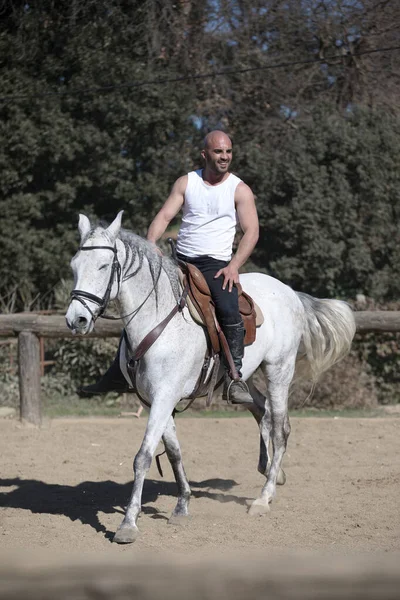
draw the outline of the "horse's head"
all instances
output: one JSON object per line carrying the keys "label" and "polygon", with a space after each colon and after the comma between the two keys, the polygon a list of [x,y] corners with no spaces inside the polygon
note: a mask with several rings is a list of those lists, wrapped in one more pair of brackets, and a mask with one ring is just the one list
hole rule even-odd
{"label": "horse's head", "polygon": [[121,275],[121,267],[118,258],[118,245],[122,250],[123,244],[117,238],[120,230],[123,211],[122,210],[108,228],[98,227],[92,231],[89,219],[85,215],[80,214],[78,227],[81,238],[79,250],[72,260],[71,265],[74,276],[74,289],[71,293],[71,301],[66,314],[66,323],[73,333],[86,334],[92,331],[96,319],[104,312],[109,301],[115,298],[119,291]]}

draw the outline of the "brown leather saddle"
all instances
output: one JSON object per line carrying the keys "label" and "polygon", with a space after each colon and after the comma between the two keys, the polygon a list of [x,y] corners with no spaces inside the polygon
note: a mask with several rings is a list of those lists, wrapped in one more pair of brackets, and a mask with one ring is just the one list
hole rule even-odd
{"label": "brown leather saddle", "polygon": [[[200,318],[202,324],[206,329],[208,336],[210,348],[213,354],[218,354],[221,349],[221,330],[215,314],[215,308],[208,285],[203,275],[199,269],[192,264],[188,263],[184,263],[180,261],[180,267],[183,273],[184,281],[188,285],[190,302],[188,302],[190,311],[195,320],[200,322],[193,310],[193,307]],[[256,325],[261,324],[257,322],[257,314],[254,302],[250,296],[243,291],[241,286],[238,282],[237,286],[239,294],[239,310],[242,317],[245,330],[245,337],[244,341],[245,345],[250,345],[256,340]]]}
{"label": "brown leather saddle", "polygon": [[[234,380],[239,377],[235,366],[225,337],[216,318],[215,309],[209,288],[203,275],[194,265],[178,260],[180,280],[183,287],[183,292],[179,302],[167,316],[164,320],[149,332],[134,351],[131,348],[125,332],[127,355],[127,369],[131,379],[132,387],[136,392],[143,403],[149,406],[146,400],[142,398],[137,390],[136,381],[137,367],[139,361],[158,338],[172,318],[187,305],[193,319],[205,328],[208,347],[204,360],[203,366],[194,389],[191,394],[187,397],[190,401],[183,410],[187,409],[195,398],[207,395],[207,407],[211,404],[214,388],[219,385],[218,378],[220,363],[220,353],[223,352],[228,363],[231,376]],[[245,345],[250,345],[256,340],[256,326],[262,325],[263,317],[260,310],[249,295],[244,292],[239,284],[237,284],[239,295],[239,307],[245,330]],[[175,409],[174,412],[182,412]]]}

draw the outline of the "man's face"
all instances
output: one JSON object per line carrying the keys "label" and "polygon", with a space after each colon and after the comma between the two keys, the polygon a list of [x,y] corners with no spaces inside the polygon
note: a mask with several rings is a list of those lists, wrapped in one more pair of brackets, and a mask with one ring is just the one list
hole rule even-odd
{"label": "man's face", "polygon": [[232,160],[232,145],[230,139],[226,136],[219,137],[212,137],[207,144],[206,148],[202,151],[202,155],[206,163],[206,167],[217,174],[223,174],[229,171],[229,167]]}

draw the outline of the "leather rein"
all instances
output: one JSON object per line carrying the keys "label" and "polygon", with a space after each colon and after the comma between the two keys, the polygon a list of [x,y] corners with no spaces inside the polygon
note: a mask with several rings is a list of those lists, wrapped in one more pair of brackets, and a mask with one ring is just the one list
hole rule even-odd
{"label": "leather rein", "polygon": [[[83,246],[79,247],[79,251],[85,251],[102,249],[112,251],[114,255],[109,281],[104,295],[102,298],[86,291],[77,289],[72,290],[71,295],[71,300],[77,300],[88,310],[91,315],[94,322],[99,317],[117,320],[123,318],[104,314],[110,299],[112,287],[116,276],[119,290],[122,281],[128,279],[133,275],[129,275],[121,280],[121,266],[118,260],[116,245],[112,246]],[[182,311],[186,304],[186,300],[188,292],[187,284],[178,302],[165,318],[145,336],[134,352],[130,345],[128,338],[125,333],[125,341],[132,355],[129,361],[131,367],[139,361],[162,333],[169,322],[177,313]],[[95,303],[101,308],[96,316],[84,300],[86,299]],[[143,303],[131,313],[134,317],[147,300],[154,289],[154,286]],[[125,315],[127,317],[132,315]]]}

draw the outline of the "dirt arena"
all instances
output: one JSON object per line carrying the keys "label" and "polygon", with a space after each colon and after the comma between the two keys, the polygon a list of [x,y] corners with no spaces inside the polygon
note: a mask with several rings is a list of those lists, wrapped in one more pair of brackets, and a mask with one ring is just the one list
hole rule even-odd
{"label": "dirt arena", "polygon": [[266,550],[270,553],[302,550],[340,553],[396,551],[400,549],[400,418],[291,418],[292,432],[284,462],[287,484],[278,488],[278,495],[268,515],[254,518],[247,515],[247,507],[260,492],[264,479],[257,471],[258,447],[258,429],[252,417],[224,419],[179,418],[177,424],[187,474],[192,488],[191,517],[186,527],[168,525],[167,520],[175,504],[175,484],[166,456],[161,457],[165,478],[160,477],[153,461],[144,489],[143,510],[138,523],[142,535],[134,545],[119,546],[109,543],[122,518],[122,509],[130,495],[132,474],[132,459],[142,440],[146,419],[60,419],[49,422],[40,430],[23,427],[15,420],[0,420],[1,477],[0,482],[0,538],[2,550],[37,549],[123,553],[141,551],[182,553],[186,555],[199,551],[225,552]]}

